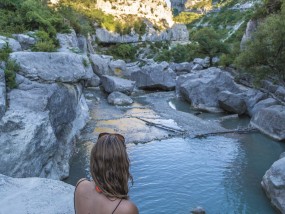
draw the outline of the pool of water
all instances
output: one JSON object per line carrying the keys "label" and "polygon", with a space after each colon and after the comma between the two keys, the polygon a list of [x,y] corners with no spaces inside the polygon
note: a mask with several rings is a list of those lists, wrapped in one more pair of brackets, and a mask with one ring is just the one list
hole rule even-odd
{"label": "pool of water", "polygon": [[[277,142],[259,133],[251,133],[243,135],[234,135],[209,137],[204,139],[176,138],[159,141],[155,141],[145,144],[128,144],[127,148],[131,161],[131,169],[134,179],[134,184],[131,188],[130,193],[131,200],[136,203],[141,214],[157,214],[162,213],[171,214],[175,213],[188,214],[194,208],[198,206],[205,208],[206,212],[212,214],[221,213],[256,214],[270,214],[275,212],[262,190],[260,183],[266,171],[285,149],[285,144]],[[91,142],[84,142],[77,145],[78,152],[74,155],[71,165],[70,177],[65,181],[74,185],[79,178],[84,177],[89,177],[89,156],[93,143]],[[249,120],[248,118],[232,118],[221,121],[221,125],[231,129],[239,127],[247,127]],[[213,115],[208,114],[199,114],[206,119],[216,119],[222,115]],[[176,107],[182,108],[179,102]]]}

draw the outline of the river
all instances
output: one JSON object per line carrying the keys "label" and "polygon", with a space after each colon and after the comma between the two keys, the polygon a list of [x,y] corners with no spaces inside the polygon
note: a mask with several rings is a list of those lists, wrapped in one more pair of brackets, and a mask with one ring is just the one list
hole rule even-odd
{"label": "river", "polygon": [[[123,132],[130,141],[135,143],[128,143],[127,148],[131,161],[131,172],[134,178],[134,184],[131,188],[130,193],[131,200],[136,203],[141,214],[178,213],[188,213],[197,206],[202,206],[209,214],[228,213],[251,213],[266,214],[275,213],[261,187],[260,183],[266,171],[285,149],[285,144],[273,140],[259,133],[235,134],[220,136],[213,136],[200,139],[190,136],[172,136],[157,128],[144,127],[141,121],[136,121],[132,118],[141,116],[155,118],[160,121],[162,120],[151,107],[144,102],[144,98],[149,95],[137,96],[132,108],[119,108],[110,106],[104,102],[104,95],[97,91],[86,91],[86,97],[88,98],[91,115],[91,119],[83,131],[82,135],[77,144],[76,152],[71,162],[70,177],[65,181],[74,185],[80,177],[90,177],[88,168],[90,151],[99,131],[116,131]],[[211,124],[219,123],[224,128],[231,129],[239,127],[248,127],[249,118],[228,117],[224,114],[212,114],[194,111],[187,103],[174,98],[166,99],[173,112],[183,112],[187,114],[197,114],[198,117]],[[167,119],[166,124],[176,127],[176,123]],[[143,138],[148,143],[137,143],[139,138]],[[133,130],[134,126],[139,128]]]}

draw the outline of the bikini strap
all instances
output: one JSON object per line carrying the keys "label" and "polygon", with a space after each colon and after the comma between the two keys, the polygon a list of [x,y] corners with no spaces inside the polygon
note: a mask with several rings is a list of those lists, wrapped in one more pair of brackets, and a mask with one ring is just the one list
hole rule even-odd
{"label": "bikini strap", "polygon": [[76,214],[75,203],[75,194],[76,190],[80,183],[88,179],[84,178],[81,178],[77,183],[75,187],[74,194],[74,210]]}
{"label": "bikini strap", "polygon": [[113,211],[112,214],[114,214],[114,213],[122,201],[124,199],[121,199]]}

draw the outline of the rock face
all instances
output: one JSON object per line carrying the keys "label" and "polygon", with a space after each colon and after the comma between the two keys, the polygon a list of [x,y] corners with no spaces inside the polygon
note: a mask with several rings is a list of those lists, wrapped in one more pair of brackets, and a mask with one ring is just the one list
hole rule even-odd
{"label": "rock face", "polygon": [[109,65],[114,57],[106,55],[90,54],[90,58],[94,73],[101,77],[103,75],[112,75],[112,73],[109,67]]}
{"label": "rock face", "polygon": [[29,49],[30,48],[34,45],[36,44],[36,39],[28,35],[24,34],[13,34],[13,36],[20,44],[23,50]]}
{"label": "rock face", "polygon": [[166,22],[164,23],[171,27],[173,25],[172,14],[171,8],[167,6],[166,2],[163,0],[147,0],[143,1],[129,0],[120,0],[116,1],[106,0],[97,0],[96,2],[96,6],[99,10],[100,9],[106,13],[119,17],[123,15],[134,15],[140,17],[145,18],[153,22],[154,23],[159,23]]}
{"label": "rock face", "polygon": [[17,40],[10,38],[2,36],[0,36],[0,49],[2,49],[4,45],[5,45],[9,44],[8,45],[12,50],[12,51],[16,52],[17,51],[21,51],[22,49],[20,44]]}
{"label": "rock face", "polygon": [[285,156],[274,163],[266,173],[263,177],[261,184],[264,190],[271,201],[272,205],[276,208],[282,213],[285,213]]}
{"label": "rock face", "polygon": [[113,92],[109,95],[107,99],[109,104],[116,105],[129,105],[133,103],[133,100],[131,98],[124,94],[120,92],[114,91],[116,92]]}
{"label": "rock face", "polygon": [[5,75],[3,70],[1,68],[0,71],[0,120],[5,113],[6,109],[6,90]]}
{"label": "rock face", "polygon": [[141,89],[152,89],[157,90],[155,89],[164,90],[174,90],[175,88],[176,75],[174,71],[173,70],[169,68],[169,64],[165,62],[163,62],[159,64],[153,64],[144,66],[144,67],[140,70],[131,74],[131,79],[135,81],[136,81],[136,86]]}
{"label": "rock face", "polygon": [[82,94],[82,87],[78,84],[71,85],[62,83],[44,84],[31,81],[17,74],[17,80],[18,88],[10,91],[7,95],[9,103],[9,107],[0,121],[0,132],[1,136],[0,141],[0,173],[14,177],[45,177],[55,179],[61,179],[66,178],[69,174],[69,162],[73,149],[73,140],[86,123],[88,118],[88,108],[84,97]]}
{"label": "rock face", "polygon": [[133,32],[133,33],[125,35],[121,35],[117,33],[110,32],[105,29],[101,28],[96,29],[96,36],[99,41],[103,43],[132,43],[148,41],[154,42],[159,41],[188,41],[189,39],[189,34],[186,26],[181,24],[177,24],[170,28],[161,32],[158,32],[151,28],[148,29],[147,33],[141,36],[140,35]]}
{"label": "rock face", "polygon": [[1,198],[0,203],[1,209],[0,214],[9,213],[13,214],[20,213],[36,213],[49,214],[53,213],[70,214],[74,213],[73,202],[73,197],[74,187],[61,181],[57,181],[48,179],[38,178],[13,178],[5,176],[0,174],[0,192]]}
{"label": "rock face", "polygon": [[285,106],[278,105],[274,105],[266,108],[264,108],[259,111],[253,116],[251,120],[251,124],[262,132],[270,136],[275,139],[280,140],[284,140],[285,138]]}
{"label": "rock face", "polygon": [[72,83],[77,82],[80,80],[87,80],[95,75],[92,70],[91,66],[87,57],[72,53],[58,52],[53,53],[39,52],[15,52],[10,55],[11,59],[14,59],[20,65],[20,69],[19,73],[24,76],[32,80],[38,81],[49,82],[56,82],[58,81],[68,83]]}
{"label": "rock face", "polygon": [[179,88],[178,94],[179,94],[192,104],[196,108],[205,110],[210,111],[217,112],[221,111],[219,106],[218,97],[221,92],[226,91],[230,92],[234,94],[237,94],[242,92],[241,88],[235,83],[232,77],[228,73],[221,70],[217,68],[211,68],[204,70],[189,74],[185,78],[181,77],[177,83]]}
{"label": "rock face", "polygon": [[76,53],[80,52],[78,41],[76,34],[74,30],[72,30],[71,33],[67,34],[62,34],[58,33],[57,36],[56,36],[60,44],[60,49],[59,47],[58,51],[63,52],[71,52]]}
{"label": "rock face", "polygon": [[136,82],[128,80],[117,77],[105,75],[101,77],[102,85],[103,86],[105,91],[109,93],[111,93],[115,91],[121,92],[130,95],[134,89],[135,83]]}

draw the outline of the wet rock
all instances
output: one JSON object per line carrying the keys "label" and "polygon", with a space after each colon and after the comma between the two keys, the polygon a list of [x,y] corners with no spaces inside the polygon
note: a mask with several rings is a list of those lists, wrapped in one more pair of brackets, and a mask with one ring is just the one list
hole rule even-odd
{"label": "wet rock", "polygon": [[78,53],[82,51],[79,48],[78,40],[76,34],[74,30],[71,30],[71,32],[67,34],[58,33],[56,36],[59,42],[60,46],[61,47],[57,50],[60,52],[67,52]]}
{"label": "wet rock", "polygon": [[0,71],[0,120],[5,113],[6,109],[6,89],[5,74],[3,70],[1,68]]}
{"label": "wet rock", "polygon": [[136,86],[141,89],[162,90],[174,90],[175,88],[176,74],[173,70],[169,68],[169,64],[165,62],[163,62],[159,64],[154,63],[154,64],[144,66],[140,71],[134,72],[132,73],[131,78],[132,80],[136,81]]}
{"label": "wet rock", "polygon": [[268,135],[277,140],[285,140],[285,106],[278,105],[274,105],[266,108],[264,108],[259,111],[253,116],[251,120],[251,124],[262,132]]}
{"label": "wet rock", "polygon": [[11,59],[16,60],[20,67],[19,73],[24,76],[31,80],[49,82],[58,82],[75,83],[81,80],[87,80],[94,76],[91,66],[87,57],[80,55],[72,53],[60,52],[49,53],[43,52],[17,52],[10,54]]}
{"label": "wet rock", "polygon": [[61,179],[66,178],[69,174],[69,160],[73,151],[74,145],[74,138],[85,125],[88,119],[88,108],[84,97],[82,94],[82,88],[79,84],[70,85],[61,83],[45,84],[33,82],[17,74],[16,80],[18,85],[17,89],[11,90],[7,95],[9,102],[9,107],[0,121],[0,163],[0,173],[13,177],[45,177],[55,179]]}
{"label": "wet rock", "polygon": [[206,210],[205,212],[204,208],[197,206],[199,207],[197,207],[190,212],[193,214],[206,214]]}
{"label": "wet rock", "polygon": [[133,100],[128,96],[120,92],[114,91],[116,92],[113,92],[109,95],[107,99],[109,104],[116,105],[129,105],[133,103]]}
{"label": "wet rock", "polygon": [[34,45],[36,44],[37,40],[33,37],[29,35],[23,34],[13,34],[13,36],[20,44],[23,50],[25,50],[29,49]]}
{"label": "wet rock", "polygon": [[[8,45],[12,50],[14,52],[23,50],[22,49],[20,43],[16,40],[14,39],[2,36],[0,36],[0,46],[2,43],[2,47],[3,49],[3,45],[7,45],[8,43]],[[1,45],[0,47],[1,49]]]}
{"label": "wet rock", "polygon": [[135,82],[117,77],[105,75],[104,74],[101,78],[103,88],[104,87],[105,92],[111,93],[115,91],[118,91],[126,94],[129,95],[133,92],[135,86]]}
{"label": "wet rock", "polygon": [[270,200],[272,205],[278,210],[281,212],[279,213],[285,213],[285,156],[277,161],[273,163],[273,164],[263,177],[261,184],[267,196]]}
{"label": "wet rock", "polygon": [[279,103],[279,102],[272,98],[267,98],[269,99],[262,100],[255,105],[254,104],[254,108],[252,110],[252,115],[254,115],[262,109],[265,108],[275,105],[278,105]]}
{"label": "wet rock", "polygon": [[246,109],[246,105],[243,99],[242,93],[238,94],[234,94],[230,92],[226,91],[222,91],[218,96],[218,102],[220,107],[228,112],[235,113],[239,115],[241,115],[245,113],[247,108]]}
{"label": "wet rock", "polygon": [[110,69],[109,66],[110,63],[113,58],[114,57],[106,55],[90,54],[90,58],[92,66],[94,73],[96,73],[100,78],[103,75],[113,75],[113,74]]}
{"label": "wet rock", "polygon": [[1,213],[36,213],[49,214],[53,213],[70,214],[74,213],[73,202],[73,196],[74,188],[73,186],[60,181],[53,180],[41,178],[13,178],[5,176],[0,174],[0,191],[1,199],[0,201]]}
{"label": "wet rock", "polygon": [[210,68],[205,70],[189,74],[184,78],[184,82],[182,78],[177,84],[179,84],[179,94],[188,101],[196,108],[214,112],[218,112],[222,111],[219,106],[218,97],[220,93],[224,91],[228,91],[234,94],[237,94],[243,92],[240,86],[235,83],[232,76],[226,72],[225,72],[218,68]]}

